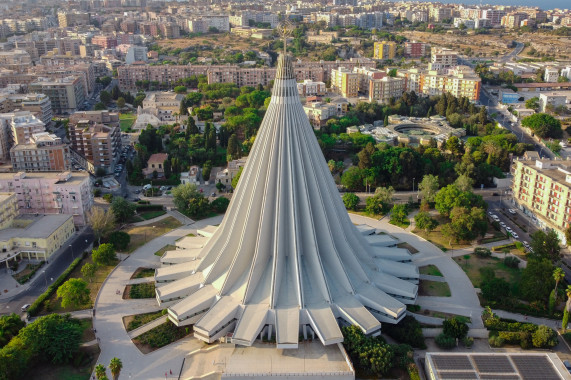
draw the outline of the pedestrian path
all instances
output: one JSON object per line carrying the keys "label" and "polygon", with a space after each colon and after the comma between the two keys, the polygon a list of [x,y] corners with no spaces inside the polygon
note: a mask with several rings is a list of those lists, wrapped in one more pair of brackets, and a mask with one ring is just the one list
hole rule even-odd
{"label": "pedestrian path", "polygon": [[131,339],[133,339],[158,326],[162,324],[167,321],[167,315],[165,315],[144,325],[136,329],[129,332],[128,334]]}
{"label": "pedestrian path", "polygon": [[127,285],[132,285],[146,283],[150,283],[155,281],[154,276],[150,276],[152,277],[147,277],[131,279],[127,282]]}

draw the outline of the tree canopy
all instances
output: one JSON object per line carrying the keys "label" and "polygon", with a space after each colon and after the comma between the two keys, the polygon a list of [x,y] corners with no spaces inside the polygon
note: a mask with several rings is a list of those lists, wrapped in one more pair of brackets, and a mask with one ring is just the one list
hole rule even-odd
{"label": "tree canopy", "polygon": [[553,138],[560,138],[562,135],[561,122],[550,115],[545,113],[537,113],[526,117],[522,119],[521,124],[526,127],[528,127],[538,136],[542,138],[548,137]]}

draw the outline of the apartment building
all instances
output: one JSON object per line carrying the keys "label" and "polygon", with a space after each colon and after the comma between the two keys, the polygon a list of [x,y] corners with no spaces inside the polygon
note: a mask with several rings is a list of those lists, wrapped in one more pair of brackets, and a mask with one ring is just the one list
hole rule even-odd
{"label": "apartment building", "polygon": [[431,6],[429,10],[429,17],[431,21],[437,22],[441,22],[446,19],[451,19],[453,15],[453,9],[448,7],[435,6]]}
{"label": "apartment building", "polygon": [[15,217],[18,216],[18,201],[15,193],[11,192],[0,192],[0,231],[11,226]]}
{"label": "apartment building", "polygon": [[318,81],[314,81],[307,79],[301,83],[297,83],[297,87],[299,95],[304,97],[311,96],[323,96],[326,92],[326,86],[324,82]]}
{"label": "apartment building", "polygon": [[394,59],[396,54],[396,48],[397,46],[395,42],[391,41],[384,41],[380,42],[374,42],[374,58],[384,60],[390,59]]}
{"label": "apartment building", "polygon": [[21,214],[59,214],[72,215],[75,226],[84,226],[87,222],[87,214],[93,206],[93,194],[89,174],[84,172],[50,172],[38,173],[18,172],[16,173],[0,173],[0,192],[15,192],[18,202],[18,209]]}
{"label": "apartment building", "polygon": [[371,79],[369,82],[369,102],[375,101],[381,103],[388,103],[391,98],[400,98],[406,90],[406,78],[395,78],[386,76],[381,79]]}
{"label": "apartment building", "polygon": [[547,67],[545,70],[544,75],[544,81],[548,83],[555,83],[558,81],[559,75],[559,70],[556,68],[551,67]]}
{"label": "apartment building", "polygon": [[81,111],[73,113],[69,118],[69,123],[73,125],[77,124],[81,121],[88,121],[95,124],[103,124],[109,126],[119,126],[120,123],[119,118],[119,113],[113,112],[106,110],[101,110],[97,111]]}
{"label": "apartment building", "polygon": [[568,228],[571,222],[571,162],[557,160],[540,159],[536,160],[518,160],[514,162],[515,171],[512,184],[513,200],[523,212],[530,216],[541,228],[550,228],[557,231],[562,242],[566,244],[564,230]]}
{"label": "apartment building", "polygon": [[69,130],[72,147],[75,151],[97,170],[100,167],[108,172],[112,172],[115,162],[115,160],[119,158],[121,149],[121,135],[119,127],[106,126],[102,124],[98,124],[92,123],[86,120],[82,120],[75,124],[69,124]]}
{"label": "apartment building", "polygon": [[406,92],[414,91],[418,94],[429,96],[440,95],[444,93],[450,93],[457,97],[467,97],[471,101],[475,101],[479,100],[481,87],[481,79],[470,67],[464,66],[457,66],[448,70],[446,74],[442,74],[435,70],[424,70],[416,68],[405,70],[398,70],[397,77],[406,78]]}
{"label": "apartment building", "polygon": [[32,67],[32,60],[30,54],[24,50],[17,49],[10,51],[0,51],[0,68],[4,68],[19,73],[23,73],[27,72],[30,67]]}
{"label": "apartment building", "polygon": [[169,122],[176,121],[181,102],[184,98],[184,95],[171,92],[156,92],[150,94],[144,99],[142,104],[145,111],[149,112],[158,118],[163,122]]}
{"label": "apartment building", "polygon": [[72,26],[90,25],[90,17],[89,13],[81,12],[58,12],[57,16],[58,20],[58,23],[61,28],[74,27]]}
{"label": "apartment building", "polygon": [[125,55],[125,61],[127,64],[131,64],[135,62],[145,62],[148,60],[147,55],[148,51],[147,47],[131,45],[128,49]]}
{"label": "apartment building", "polygon": [[404,52],[406,57],[415,58],[420,58],[425,56],[426,54],[428,45],[425,43],[413,41],[409,41],[411,42],[405,42],[405,47]]}
{"label": "apartment building", "polygon": [[229,16],[225,15],[205,15],[199,17],[188,20],[188,28],[190,32],[197,33],[208,33],[210,28],[214,28],[221,32],[229,32],[230,30]]}
{"label": "apartment building", "polygon": [[210,66],[172,65],[151,66],[140,63],[137,64],[122,66],[117,69],[119,86],[123,91],[129,90],[136,91],[137,85],[145,81],[155,81],[161,83],[173,84],[179,80],[195,75],[206,75]]}
{"label": "apartment building", "polygon": [[430,70],[442,70],[446,68],[456,66],[458,63],[458,53],[450,49],[444,48],[434,48],[431,55]]}
{"label": "apartment building", "polygon": [[28,111],[21,111],[16,112],[0,114],[0,159],[5,160],[9,160],[9,149],[15,144],[22,143],[28,143],[33,133],[45,132],[45,125],[32,114]]}
{"label": "apartment building", "polygon": [[50,123],[53,116],[53,110],[52,112],[51,102],[47,96],[43,94],[30,93],[28,94],[20,94],[8,92],[0,93],[0,113],[6,113],[18,110],[19,111],[29,111],[46,125]]}
{"label": "apartment building", "polygon": [[326,121],[331,118],[338,116],[337,108],[332,104],[317,102],[306,104],[303,108],[312,126],[317,129],[325,125]]}
{"label": "apartment building", "polygon": [[359,74],[348,69],[344,67],[340,67],[331,71],[331,87],[333,91],[339,93],[344,97],[353,98],[358,96],[359,88]]}
{"label": "apartment building", "polygon": [[84,88],[84,83],[81,77],[77,76],[69,76],[69,77],[54,79],[53,80],[44,78],[29,84],[29,91],[34,92],[43,93],[49,97],[52,107],[53,113],[60,115],[65,115],[73,113],[82,107],[85,100],[86,91]]}
{"label": "apartment building", "polygon": [[506,15],[506,11],[505,10],[493,9],[487,9],[482,11],[482,18],[489,20],[491,26],[496,26],[501,25],[502,18]]}
{"label": "apartment building", "polygon": [[527,19],[529,17],[527,13],[521,12],[513,12],[506,15],[501,18],[501,25],[507,28],[519,28],[521,25],[522,21]]}
{"label": "apartment building", "polygon": [[60,171],[67,171],[71,170],[71,165],[69,149],[67,145],[62,142],[61,138],[47,132],[33,133],[29,143],[16,144],[11,148],[10,153],[13,171],[39,172]]}
{"label": "apartment building", "polygon": [[117,37],[116,37],[112,35],[97,35],[92,38],[91,42],[93,45],[97,45],[104,49],[111,49],[117,47]]}

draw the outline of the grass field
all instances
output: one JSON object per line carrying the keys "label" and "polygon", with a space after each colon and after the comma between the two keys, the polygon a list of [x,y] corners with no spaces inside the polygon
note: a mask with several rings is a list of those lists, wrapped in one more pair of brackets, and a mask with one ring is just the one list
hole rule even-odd
{"label": "grass field", "polygon": [[516,284],[520,281],[521,273],[519,269],[506,267],[502,259],[493,257],[483,258],[472,254],[470,259],[466,260],[462,257],[455,257],[454,259],[467,274],[474,287],[479,287],[482,279],[480,269],[486,267],[492,268],[495,272],[496,277],[503,278],[511,284]]}
{"label": "grass field", "polygon": [[130,130],[130,129],[134,123],[137,117],[135,114],[134,114],[129,113],[125,114],[121,113],[119,117],[120,121],[120,128],[122,132],[126,132]]}
{"label": "grass field", "polygon": [[420,274],[424,274],[434,276],[438,276],[443,277],[442,273],[439,270],[435,265],[428,265],[419,268]]}
{"label": "grass field", "polygon": [[135,226],[125,229],[124,232],[126,232],[131,236],[131,240],[127,252],[130,253],[134,251],[151,240],[183,225],[176,219],[172,217],[167,217],[156,222],[151,225],[139,226]]}
{"label": "grass field", "polygon": [[441,282],[426,280],[420,280],[419,291],[419,296],[423,296],[446,297],[451,297],[451,292],[449,287],[446,282]]}

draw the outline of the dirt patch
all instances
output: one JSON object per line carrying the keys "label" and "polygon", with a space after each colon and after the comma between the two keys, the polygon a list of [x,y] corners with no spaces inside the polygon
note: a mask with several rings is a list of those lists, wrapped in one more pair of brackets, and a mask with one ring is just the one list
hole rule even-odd
{"label": "dirt patch", "polygon": [[411,245],[405,242],[404,242],[397,244],[398,249],[399,248],[403,248],[408,250],[411,254],[415,254],[419,252],[418,250]]}

